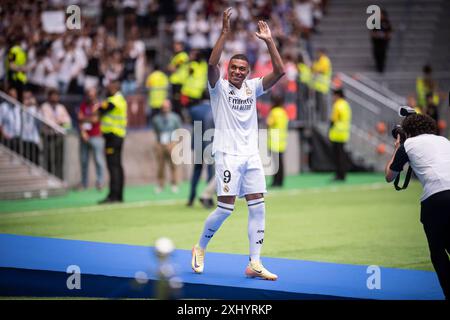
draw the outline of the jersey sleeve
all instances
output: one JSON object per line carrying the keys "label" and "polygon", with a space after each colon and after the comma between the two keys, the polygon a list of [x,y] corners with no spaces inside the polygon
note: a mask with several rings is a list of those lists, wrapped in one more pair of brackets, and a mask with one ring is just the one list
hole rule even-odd
{"label": "jersey sleeve", "polygon": [[214,87],[211,87],[209,81],[207,81],[208,89],[210,96],[211,99],[216,99],[218,96],[222,87],[222,82],[223,82],[222,78],[219,78],[216,83]]}
{"label": "jersey sleeve", "polygon": [[263,77],[258,77],[260,78],[255,78],[251,80],[252,84],[253,84],[256,95],[256,97],[258,97],[266,93],[268,91],[264,91],[263,84]]}
{"label": "jersey sleeve", "polygon": [[404,166],[409,160],[408,156],[406,152],[405,146],[402,144],[397,150],[392,163],[390,166],[390,170],[397,172],[398,172],[402,171]]}

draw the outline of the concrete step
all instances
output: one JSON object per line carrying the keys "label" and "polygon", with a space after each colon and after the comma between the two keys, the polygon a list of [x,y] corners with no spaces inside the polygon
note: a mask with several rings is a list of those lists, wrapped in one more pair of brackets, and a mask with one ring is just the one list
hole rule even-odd
{"label": "concrete step", "polygon": [[43,169],[27,163],[20,155],[14,154],[4,147],[0,145],[0,199],[15,199],[35,197],[48,196],[65,193],[66,192],[66,188],[63,182],[56,178],[46,173]]}
{"label": "concrete step", "polygon": [[50,197],[61,196],[67,193],[67,190],[63,188],[58,188],[54,189],[50,188],[41,188],[43,189],[27,190],[8,190],[4,192],[0,192],[0,200],[15,200],[35,198],[40,198],[44,199]]}
{"label": "concrete step", "polygon": [[7,168],[5,167],[0,167],[0,177],[2,177],[6,175],[12,175],[14,176],[31,174],[33,175],[42,174],[42,170],[34,167],[32,167],[17,165],[19,166],[12,166]]}

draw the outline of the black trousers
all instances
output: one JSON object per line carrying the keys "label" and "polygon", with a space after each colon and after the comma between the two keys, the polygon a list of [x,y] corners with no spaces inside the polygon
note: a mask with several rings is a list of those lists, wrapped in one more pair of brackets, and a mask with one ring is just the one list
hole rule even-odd
{"label": "black trousers", "polygon": [[274,156],[279,158],[279,166],[278,170],[274,176],[273,178],[272,185],[273,186],[283,186],[284,178],[284,162],[283,164],[284,153],[275,153],[274,151]]}
{"label": "black trousers", "polygon": [[44,159],[47,171],[51,173],[61,179],[63,179],[64,149],[64,140],[63,136],[54,134],[47,134],[49,135],[44,135],[43,139],[44,147]]}
{"label": "black trousers", "polygon": [[28,141],[23,141],[23,148],[22,153],[25,158],[37,165],[39,165],[39,161],[40,153],[39,146],[35,143]]}
{"label": "black trousers", "polygon": [[328,94],[316,91],[315,93],[316,101],[316,112],[317,120],[320,121],[324,122],[328,121],[328,116],[329,118],[328,111]]}
{"label": "black trousers", "polygon": [[385,67],[386,55],[388,48],[389,42],[388,40],[380,39],[372,39],[373,53],[375,59],[376,67],[377,71],[381,73],[384,72]]}
{"label": "black trousers", "polygon": [[123,143],[124,139],[113,134],[107,133],[109,134],[104,134],[105,144],[105,155],[110,179],[109,184],[109,193],[107,198],[111,200],[123,201],[124,175],[122,163],[122,151]]}
{"label": "black trousers", "polygon": [[436,272],[442,289],[447,300],[450,300],[450,262],[448,254],[450,254],[450,190],[446,190],[432,195],[421,203],[421,219],[428,242],[431,261]]}
{"label": "black trousers", "polygon": [[21,102],[23,102],[23,93],[26,87],[26,84],[18,80],[12,80],[11,78],[10,82],[10,86],[16,89],[17,93],[17,100]]}
{"label": "black trousers", "polygon": [[345,155],[344,147],[344,143],[334,142],[332,142],[333,151],[333,155],[335,166],[335,179],[338,180],[345,180],[347,171],[347,165]]}
{"label": "black trousers", "polygon": [[172,84],[172,108],[174,112],[181,116],[182,116],[181,109],[182,111],[181,98],[181,89],[182,85]]}

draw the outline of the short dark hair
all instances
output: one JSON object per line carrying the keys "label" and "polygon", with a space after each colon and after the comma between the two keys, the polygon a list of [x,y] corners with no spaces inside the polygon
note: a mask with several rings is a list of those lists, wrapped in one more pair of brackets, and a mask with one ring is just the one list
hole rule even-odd
{"label": "short dark hair", "polygon": [[334,94],[342,98],[346,97],[345,96],[342,88],[338,88],[333,90],[333,94]]}
{"label": "short dark hair", "polygon": [[47,93],[47,97],[49,97],[55,94],[59,95],[59,91],[55,88],[50,88]]}
{"label": "short dark hair", "polygon": [[235,59],[237,60],[241,60],[246,61],[249,65],[249,60],[247,56],[244,54],[237,54],[233,55],[230,59],[230,62]]}
{"label": "short dark hair", "polygon": [[278,107],[283,105],[284,103],[284,96],[278,93],[274,94],[272,94],[271,99],[273,106],[274,107]]}
{"label": "short dark hair", "polygon": [[423,69],[422,70],[424,74],[430,74],[432,73],[432,69],[430,65],[426,64],[428,65],[423,66]]}
{"label": "short dark hair", "polygon": [[436,134],[438,133],[436,121],[428,115],[420,114],[413,114],[406,117],[402,122],[402,126],[405,132],[412,137],[414,137],[423,134]]}

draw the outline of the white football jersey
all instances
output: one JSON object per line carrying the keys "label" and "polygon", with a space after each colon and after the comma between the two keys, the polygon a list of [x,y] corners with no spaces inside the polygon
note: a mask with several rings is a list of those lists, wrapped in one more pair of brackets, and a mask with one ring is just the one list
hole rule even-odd
{"label": "white football jersey", "polygon": [[237,88],[225,79],[220,78],[213,89],[208,82],[208,86],[215,126],[215,130],[212,151],[213,154],[217,151],[229,154],[238,155],[252,155],[258,153],[258,123],[256,105],[256,98],[265,93],[262,82],[262,78],[256,78],[244,81],[240,89]]}

